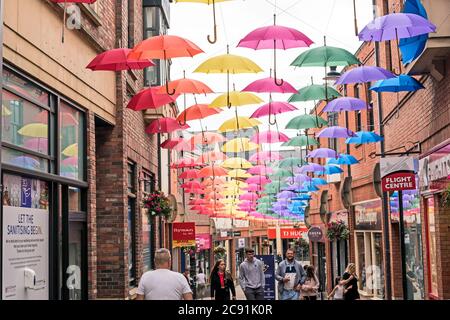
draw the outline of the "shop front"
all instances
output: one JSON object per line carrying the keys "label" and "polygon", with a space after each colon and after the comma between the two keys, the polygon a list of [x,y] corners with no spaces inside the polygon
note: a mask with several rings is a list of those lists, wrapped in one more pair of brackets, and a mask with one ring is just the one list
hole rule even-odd
{"label": "shop front", "polygon": [[356,259],[355,263],[358,277],[358,288],[364,297],[378,299],[383,299],[384,295],[384,281],[382,229],[382,203],[380,198],[354,204],[355,219],[354,238],[355,255]]}
{"label": "shop front", "polygon": [[419,160],[419,174],[420,200],[422,207],[424,246],[424,259],[426,274],[423,276],[425,288],[425,298],[430,299],[450,299],[449,287],[450,283],[448,264],[445,259],[448,255],[448,243],[450,236],[448,231],[450,226],[448,220],[450,208],[450,140],[447,141],[433,149]]}
{"label": "shop front", "polygon": [[212,267],[210,262],[211,260],[211,235],[208,233],[201,233],[196,235],[196,243],[197,247],[196,254],[196,273],[200,273],[200,270],[207,275],[209,275],[211,271]]}
{"label": "shop front", "polygon": [[2,241],[1,267],[2,271],[2,292],[1,299],[7,300],[28,299],[38,300],[59,299],[69,299],[78,300],[87,298],[88,232],[86,154],[86,116],[84,111],[50,89],[24,75],[18,70],[6,66],[3,72],[2,109],[2,148],[1,152],[3,196],[1,209]]}
{"label": "shop front", "polygon": [[320,284],[319,291],[322,297],[326,296],[327,288],[327,266],[326,249],[326,245],[325,234],[323,225],[312,225],[308,230],[307,236],[310,243],[310,261],[311,265],[314,266],[316,274],[318,278]]}
{"label": "shop front", "polygon": [[[345,271],[348,264],[348,240],[345,236],[344,238],[340,235],[330,240],[330,254],[332,278],[333,282],[337,276],[342,276]],[[348,210],[341,210],[341,211],[332,212],[329,223],[333,226],[338,226],[343,225],[339,231],[342,232],[341,230],[344,229],[348,230]]]}

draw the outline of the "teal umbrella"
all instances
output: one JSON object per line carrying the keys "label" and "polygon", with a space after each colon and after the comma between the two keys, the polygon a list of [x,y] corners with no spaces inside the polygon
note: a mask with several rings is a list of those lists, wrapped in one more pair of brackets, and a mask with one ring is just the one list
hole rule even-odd
{"label": "teal umbrella", "polygon": [[281,168],[288,168],[297,166],[301,166],[308,163],[304,160],[303,159],[294,157],[289,157],[291,158],[286,158],[280,161],[278,165]]}
{"label": "teal umbrella", "polygon": [[297,129],[297,130],[313,128],[317,128],[328,124],[325,120],[317,116],[305,114],[295,117],[289,121],[285,128],[288,129]]}
{"label": "teal umbrella", "polygon": [[319,145],[319,142],[315,139],[311,137],[305,136],[301,135],[303,136],[297,136],[282,144],[281,146],[290,147],[301,147],[315,145]]}
{"label": "teal umbrella", "polygon": [[324,100],[327,96],[329,101],[335,98],[341,97],[341,94],[333,88],[329,86],[325,87],[324,85],[313,85],[315,84],[299,89],[298,93],[294,94],[289,98],[288,102],[299,102],[319,100]]}
{"label": "teal umbrella", "polygon": [[271,180],[274,180],[271,178],[280,178],[293,177],[294,175],[292,171],[290,170],[282,169],[277,170],[274,174],[270,175]]}
{"label": "teal umbrella", "polygon": [[315,67],[338,66],[346,66],[356,64],[361,64],[357,57],[348,51],[344,49],[335,47],[327,46],[320,47],[308,50],[299,55],[291,64],[291,66],[304,67]]}

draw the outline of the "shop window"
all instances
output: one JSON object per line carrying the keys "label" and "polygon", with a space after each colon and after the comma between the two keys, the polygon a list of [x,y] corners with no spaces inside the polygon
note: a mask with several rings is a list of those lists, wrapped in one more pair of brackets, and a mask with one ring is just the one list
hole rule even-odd
{"label": "shop window", "polygon": [[4,163],[30,170],[41,171],[39,172],[49,173],[49,160],[45,159],[39,157],[26,154],[26,153],[10,149],[11,148],[2,148],[2,163]]}
{"label": "shop window", "polygon": [[128,48],[133,48],[134,46],[135,29],[134,14],[134,9],[135,1],[133,0],[128,0]]}
{"label": "shop window", "polygon": [[59,108],[59,127],[61,134],[60,145],[61,155],[60,174],[65,177],[85,181],[85,171],[84,167],[85,151],[84,114],[62,101],[61,102]]}
{"label": "shop window", "polygon": [[[19,76],[4,68],[3,73],[3,87],[6,88],[13,93],[33,103],[47,106],[49,103],[49,94],[44,90],[25,78]],[[2,98],[5,99],[5,97]]]}
{"label": "shop window", "polygon": [[[368,97],[367,119],[367,131],[374,131],[375,129],[374,114],[373,110],[373,106],[372,91],[370,90],[369,89],[367,95]],[[371,85],[369,82],[368,87],[372,86]]]}
{"label": "shop window", "polygon": [[432,296],[438,297],[438,278],[437,261],[436,238],[436,233],[435,210],[435,206],[434,197],[426,198],[427,213],[428,231],[427,229],[428,237],[428,247],[429,269],[430,292]]}
{"label": "shop window", "polygon": [[128,164],[127,186],[128,188],[128,221],[127,225],[128,243],[128,265],[129,287],[132,288],[136,286],[136,241],[135,243],[136,220],[136,167],[134,163],[130,162]]}
{"label": "shop window", "polygon": [[[145,39],[162,34],[165,34],[164,22],[162,21],[161,12],[158,7],[147,7],[149,6],[143,8],[144,32],[144,39]],[[144,85],[147,87],[161,85],[164,81],[162,78],[161,65],[160,60],[154,60],[155,66],[148,67],[144,71]]]}

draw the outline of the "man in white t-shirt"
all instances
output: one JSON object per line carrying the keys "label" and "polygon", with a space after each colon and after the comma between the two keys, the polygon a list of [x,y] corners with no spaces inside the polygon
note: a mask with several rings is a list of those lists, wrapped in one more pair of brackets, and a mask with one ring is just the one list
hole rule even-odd
{"label": "man in white t-shirt", "polygon": [[156,270],[145,272],[142,277],[141,277],[137,291],[137,300],[193,300],[192,292],[190,287],[184,276],[181,274],[170,270],[171,266],[171,255],[169,250],[163,248],[157,250],[155,254],[155,259],[154,259]]}

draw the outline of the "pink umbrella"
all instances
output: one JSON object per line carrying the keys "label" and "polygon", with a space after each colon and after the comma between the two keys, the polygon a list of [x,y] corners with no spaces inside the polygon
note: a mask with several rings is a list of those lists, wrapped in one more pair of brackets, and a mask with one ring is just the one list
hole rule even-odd
{"label": "pink umbrella", "polygon": [[160,144],[160,147],[164,149],[172,149],[181,142],[184,140],[181,138],[176,138],[174,139],[169,139]]}
{"label": "pink umbrella", "polygon": [[187,170],[182,173],[179,175],[179,179],[197,179],[198,177],[199,170],[195,169],[190,169],[192,170]]}
{"label": "pink umbrella", "polygon": [[153,62],[147,59],[137,60],[139,59],[133,59],[127,58],[132,49],[124,48],[119,48],[106,51],[96,56],[89,64],[86,68],[90,69],[93,71],[118,71],[136,69],[143,69],[155,65]]}
{"label": "pink umbrella", "polygon": [[242,200],[254,201],[260,197],[255,193],[248,192],[250,193],[247,193],[240,195],[239,199]]}
{"label": "pink umbrella", "polygon": [[292,111],[299,110],[294,106],[286,102],[280,102],[276,101],[274,102],[270,102],[258,108],[251,116],[251,118],[259,118],[265,116],[269,116]]}
{"label": "pink umbrella", "polygon": [[270,167],[262,165],[258,165],[249,169],[247,172],[251,174],[265,175],[273,173],[273,169]]}
{"label": "pink umbrella", "polygon": [[128,104],[127,108],[137,111],[148,109],[155,109],[164,105],[175,102],[179,95],[180,94],[175,94],[171,96],[167,94],[163,94],[159,93],[161,87],[152,87],[142,91],[135,95],[133,97]]}
{"label": "pink umbrella", "polygon": [[198,163],[193,159],[181,159],[179,160],[173,164],[171,166],[172,169],[179,169],[183,168],[194,167],[204,165],[203,163]]}
{"label": "pink umbrella", "polygon": [[35,151],[47,153],[48,151],[48,139],[46,138],[29,138],[31,139],[27,139],[24,144],[25,148],[30,149]]}
{"label": "pink umbrella", "polygon": [[62,159],[62,164],[66,166],[77,166],[79,162],[77,157],[70,157],[68,158],[67,158],[63,160]]}
{"label": "pink umbrella", "polygon": [[[60,113],[60,121],[62,126],[64,127],[73,126],[77,126],[79,123],[75,116],[69,112],[64,112]],[[48,115],[49,115],[48,111],[42,111],[34,117],[35,120],[40,123],[44,124],[48,124]]]}
{"label": "pink umbrella", "polygon": [[258,192],[263,190],[263,186],[258,184],[252,183],[253,184],[248,184],[248,186],[242,189],[247,191],[250,192]]}
{"label": "pink umbrella", "polygon": [[280,156],[279,153],[271,151],[261,151],[252,155],[249,159],[250,162],[254,162],[255,163],[263,161],[278,161],[283,159],[284,158]]}
{"label": "pink umbrella", "polygon": [[274,15],[274,25],[256,29],[240,40],[238,47],[245,47],[257,50],[264,49],[274,49],[274,75],[275,85],[282,86],[284,81],[278,82],[276,74],[276,49],[280,49],[284,50],[292,48],[304,47],[308,47],[314,42],[298,30],[291,28],[276,25],[276,15]]}
{"label": "pink umbrella", "polygon": [[246,178],[246,183],[251,184],[257,184],[261,185],[266,184],[271,182],[272,181],[265,176],[254,176],[247,179]]}
{"label": "pink umbrella", "polygon": [[173,148],[173,150],[178,151],[192,151],[196,149],[196,145],[192,143],[190,139],[186,140],[183,140]]}
{"label": "pink umbrella", "polygon": [[256,144],[267,143],[271,144],[273,143],[286,142],[290,140],[289,137],[282,133],[278,132],[268,131],[258,133],[251,138],[251,142],[258,143]]}
{"label": "pink umbrella", "polygon": [[170,118],[158,118],[160,119],[153,120],[146,129],[145,132],[150,134],[163,133],[170,133],[174,131],[181,130],[189,128],[189,125],[185,124],[186,125],[182,126],[178,123],[176,119]]}
{"label": "pink umbrella", "polygon": [[295,94],[299,92],[295,89],[292,85],[285,80],[281,86],[277,86],[274,81],[272,77],[260,79],[251,83],[241,91],[261,93],[291,93]]}
{"label": "pink umbrella", "polygon": [[200,183],[201,182],[195,181],[191,181],[187,182],[181,185],[180,187],[184,189],[193,188],[197,188],[202,189],[202,187]]}

